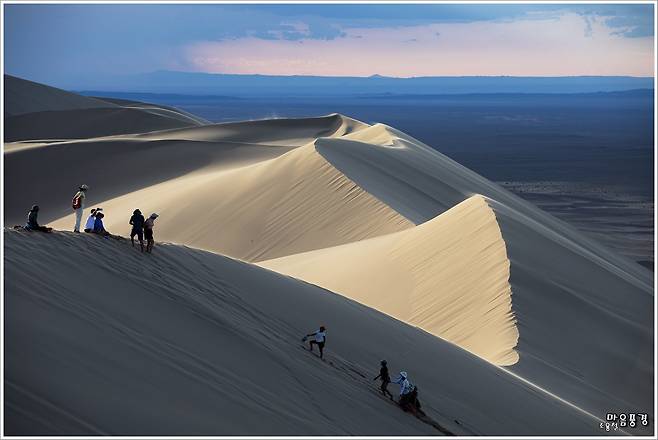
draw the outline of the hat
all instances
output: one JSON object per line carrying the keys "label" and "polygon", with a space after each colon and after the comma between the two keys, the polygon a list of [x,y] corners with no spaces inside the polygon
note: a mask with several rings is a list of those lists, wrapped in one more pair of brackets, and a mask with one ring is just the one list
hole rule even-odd
{"label": "hat", "polygon": [[399,375],[405,379],[407,379],[407,372],[403,371],[402,371],[398,374],[401,374]]}
{"label": "hat", "polygon": [[80,186],[79,189],[85,191],[89,189],[88,185],[84,184]]}
{"label": "hat", "polygon": [[160,216],[156,213],[152,213],[150,216],[150,218],[151,218],[155,219],[159,217]]}

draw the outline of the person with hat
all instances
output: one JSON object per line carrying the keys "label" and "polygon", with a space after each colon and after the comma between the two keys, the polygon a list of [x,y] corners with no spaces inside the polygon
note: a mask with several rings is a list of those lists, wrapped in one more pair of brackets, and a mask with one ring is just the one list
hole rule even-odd
{"label": "person with hat", "polygon": [[405,401],[405,396],[411,392],[413,387],[412,383],[408,379],[407,372],[401,371],[398,378],[394,381],[391,382],[400,385],[400,405]]}
{"label": "person with hat", "polygon": [[88,187],[85,183],[79,187],[79,189],[74,196],[72,202],[72,207],[75,213],[76,219],[74,228],[74,232],[80,232],[80,227],[82,220],[83,213],[85,204],[85,198]]}
{"label": "person with hat", "polygon": [[149,217],[144,223],[144,234],[147,241],[147,245],[146,250],[147,253],[151,253],[154,243],[153,233],[154,221],[160,216],[156,213],[152,213]]}

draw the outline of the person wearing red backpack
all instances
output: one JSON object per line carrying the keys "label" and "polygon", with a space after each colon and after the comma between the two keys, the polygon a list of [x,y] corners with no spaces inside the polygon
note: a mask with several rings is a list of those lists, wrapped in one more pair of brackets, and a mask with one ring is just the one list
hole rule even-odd
{"label": "person wearing red backpack", "polygon": [[85,202],[86,192],[88,189],[88,185],[84,184],[79,187],[79,189],[74,196],[72,202],[72,207],[75,213],[76,219],[74,228],[74,232],[80,232],[80,227],[82,219]]}

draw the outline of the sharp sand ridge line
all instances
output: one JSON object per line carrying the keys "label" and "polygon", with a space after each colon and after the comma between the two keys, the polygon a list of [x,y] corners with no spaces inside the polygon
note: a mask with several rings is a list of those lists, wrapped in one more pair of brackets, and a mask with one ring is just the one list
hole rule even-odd
{"label": "sharp sand ridge line", "polygon": [[[125,231],[127,220],[113,213],[131,213],[137,206],[144,212],[158,212],[165,221],[158,224],[158,239],[206,249],[246,261],[260,261],[356,241],[413,227],[412,223],[361,188],[337,170],[316,151],[312,142],[272,159],[235,169],[220,171],[202,170],[96,204],[104,207],[106,228],[110,231]],[[73,220],[72,214],[51,223],[56,229],[67,229]]]}
{"label": "sharp sand ridge line", "polygon": [[519,337],[515,321],[506,247],[493,212],[481,196],[473,196],[429,222],[398,232],[342,245],[260,262],[260,266],[315,284],[369,306],[453,343],[495,364],[512,365],[518,361],[518,355],[514,349]]}
{"label": "sharp sand ridge line", "polygon": [[[364,189],[387,204],[407,218],[419,224],[429,220],[474,194],[481,194],[540,223],[544,221],[543,227],[561,236],[564,243],[570,241],[578,244],[579,249],[583,249],[623,271],[648,286],[652,286],[653,278],[649,271],[601,246],[566,223],[545,213],[526,201],[454,161],[432,148],[396,129],[382,124],[377,124],[336,139],[323,140],[317,149],[325,158]],[[383,144],[397,148],[380,148]]]}
{"label": "sharp sand ridge line", "polygon": [[[584,409],[553,393],[538,385],[515,373],[506,368],[499,366],[495,366],[505,373],[541,392],[558,401],[578,411],[595,420],[598,423],[605,421]],[[632,434],[620,429],[618,431],[628,436]]]}

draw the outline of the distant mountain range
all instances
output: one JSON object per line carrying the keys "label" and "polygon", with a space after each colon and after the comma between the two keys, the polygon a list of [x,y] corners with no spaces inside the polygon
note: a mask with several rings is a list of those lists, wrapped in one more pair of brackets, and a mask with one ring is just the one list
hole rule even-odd
{"label": "distant mountain range", "polygon": [[273,76],[258,75],[215,74],[191,72],[157,71],[148,73],[124,75],[110,75],[74,78],[51,85],[70,90],[94,90],[147,93],[158,93],[196,95],[224,95],[241,97],[304,96],[345,96],[385,94],[419,95],[489,93],[587,93],[621,91],[636,89],[654,89],[654,79],[650,77],[594,76],[556,77],[539,77],[487,76],[394,78],[377,75],[366,77]]}

